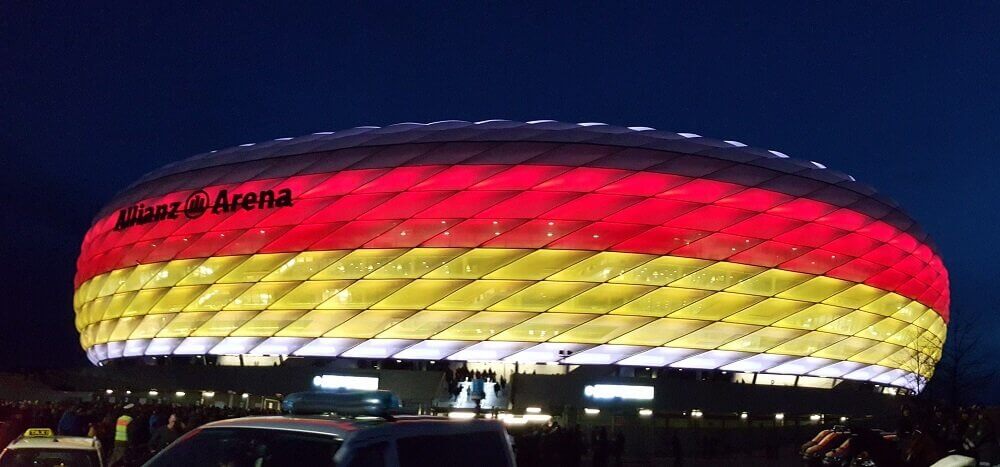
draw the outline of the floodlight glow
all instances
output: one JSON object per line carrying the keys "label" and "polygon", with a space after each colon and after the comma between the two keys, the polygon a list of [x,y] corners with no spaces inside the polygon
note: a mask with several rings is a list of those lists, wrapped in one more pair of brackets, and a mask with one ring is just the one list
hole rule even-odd
{"label": "floodlight glow", "polygon": [[108,395],[110,395],[114,393],[115,392],[111,389],[108,389],[104,392]]}
{"label": "floodlight glow", "polygon": [[654,386],[621,385],[597,384],[595,385],[589,385],[584,388],[584,394],[588,397],[596,399],[614,399],[637,400],[652,400],[654,397]]}
{"label": "floodlight glow", "polygon": [[203,397],[208,398],[212,398],[215,396],[215,392],[213,391],[204,391],[202,394]]}
{"label": "floodlight glow", "polygon": [[475,418],[476,414],[473,412],[448,412],[448,418],[457,419],[470,419]]}
{"label": "floodlight glow", "polygon": [[522,418],[530,422],[546,422],[551,420],[552,416],[547,414],[525,414]]}
{"label": "floodlight glow", "polygon": [[313,378],[313,386],[323,389],[345,389],[368,390],[378,390],[379,378],[374,377],[336,375],[320,375]]}
{"label": "floodlight glow", "polygon": [[701,418],[703,417],[703,413],[701,410],[697,409],[693,409],[691,412],[691,417],[694,418]]}
{"label": "floodlight glow", "polygon": [[249,398],[249,394],[247,393],[243,393],[241,396],[242,399],[247,399]]}
{"label": "floodlight glow", "polygon": [[822,418],[821,415],[817,414],[813,414],[809,416],[809,420],[815,422],[815,421],[819,421]]}
{"label": "floodlight glow", "polygon": [[179,398],[184,397],[185,397],[186,393],[183,391],[177,391],[176,393],[175,391],[175,396]]}
{"label": "floodlight glow", "polygon": [[585,408],[584,411],[586,415],[596,415],[600,414],[600,410],[595,408]]}
{"label": "floodlight glow", "polygon": [[159,395],[158,391],[154,390],[150,390],[147,394],[151,397],[156,397]]}
{"label": "floodlight glow", "polygon": [[526,413],[535,414],[541,413],[541,408],[537,407],[528,407],[525,409]]}
{"label": "floodlight glow", "polygon": [[638,412],[639,415],[645,417],[651,416],[654,412],[650,409],[640,409]]}
{"label": "floodlight glow", "polygon": [[783,413],[776,413],[774,416],[775,420],[779,420],[778,421],[784,420],[785,416],[785,414]]}
{"label": "floodlight glow", "polygon": [[739,416],[740,419],[743,420],[747,420],[748,418],[748,413],[746,412],[741,412]]}

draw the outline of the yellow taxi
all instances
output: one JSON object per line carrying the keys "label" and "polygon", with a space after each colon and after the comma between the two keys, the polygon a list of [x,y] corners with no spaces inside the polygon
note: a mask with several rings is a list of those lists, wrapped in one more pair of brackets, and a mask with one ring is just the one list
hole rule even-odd
{"label": "yellow taxi", "polygon": [[8,445],[0,454],[0,467],[42,466],[47,467],[60,467],[64,466],[83,467],[104,467],[99,441],[95,438],[68,436],[58,436],[49,428],[29,428],[26,432]]}

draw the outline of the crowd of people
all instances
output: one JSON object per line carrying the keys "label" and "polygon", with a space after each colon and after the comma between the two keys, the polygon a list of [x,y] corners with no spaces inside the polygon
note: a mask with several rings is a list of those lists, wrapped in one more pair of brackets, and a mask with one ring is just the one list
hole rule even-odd
{"label": "crowd of people", "polygon": [[938,405],[927,407],[906,405],[902,407],[896,431],[902,445],[911,453],[927,452],[931,457],[953,452],[969,456],[980,461],[991,462],[987,465],[1000,464],[1000,445],[994,423],[986,410],[978,406],[950,408]]}
{"label": "crowd of people", "polygon": [[903,405],[894,430],[887,430],[867,418],[831,426],[819,432],[810,440],[801,446],[800,451],[808,465],[852,465],[861,460],[879,467],[912,466],[924,466],[933,464],[946,457],[954,455],[970,458],[975,465],[1000,465],[1000,449],[993,423],[987,411],[979,407],[965,407],[951,408],[923,405],[918,401],[914,405]]}
{"label": "crowd of people", "polygon": [[30,428],[50,428],[58,435],[95,437],[100,441],[104,456],[110,466],[140,465],[186,432],[208,422],[260,413],[238,408],[222,408],[207,406],[182,406],[169,404],[90,402],[65,402],[61,403],[18,401],[0,401],[0,446],[5,446]]}
{"label": "crowd of people", "polygon": [[[492,385],[495,395],[499,396],[507,387],[507,380],[502,374],[498,376],[496,372],[491,369],[482,371],[478,370],[470,370],[464,365],[453,370],[447,367],[444,371],[448,394],[450,394],[453,400],[457,400],[462,393],[463,390],[470,391],[470,399],[474,399],[476,395],[481,398],[485,397],[485,394],[476,394],[481,390],[480,388],[485,386],[485,383],[496,383]],[[463,388],[462,382],[470,382]]]}

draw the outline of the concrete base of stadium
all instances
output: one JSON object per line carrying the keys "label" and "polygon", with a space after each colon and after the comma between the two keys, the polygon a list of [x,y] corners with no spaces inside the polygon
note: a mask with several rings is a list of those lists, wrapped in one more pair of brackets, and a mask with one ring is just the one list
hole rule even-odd
{"label": "concrete base of stadium", "polygon": [[[172,397],[180,391],[190,394],[205,391],[220,395],[245,393],[275,399],[284,394],[310,389],[316,376],[331,374],[378,377],[378,388],[394,391],[408,408],[425,411],[461,408],[445,381],[460,367],[491,373],[496,380],[502,376],[507,384],[495,410],[523,414],[528,408],[572,422],[608,416],[638,417],[638,409],[647,409],[657,416],[707,420],[724,419],[744,423],[756,420],[790,423],[794,421],[835,421],[841,418],[878,418],[894,412],[899,397],[885,394],[877,385],[839,379],[828,389],[777,384],[766,375],[740,379],[724,372],[668,369],[648,369],[608,366],[511,365],[476,363],[383,360],[319,359],[289,359],[271,366],[224,366],[206,357],[160,358],[153,360],[121,360],[105,366],[45,372],[34,379],[57,391],[91,392],[99,396],[109,389],[121,398],[126,391],[146,398],[152,389],[161,398]],[[585,395],[585,387],[596,384],[616,384],[652,386],[655,394],[652,400],[622,401],[595,399]]]}
{"label": "concrete base of stadium", "polygon": [[[396,392],[408,410],[438,413],[471,412],[468,400],[457,394],[455,382],[462,378],[504,380],[494,406],[481,409],[486,416],[506,417],[509,430],[519,443],[519,456],[529,456],[520,465],[537,465],[546,456],[532,453],[532,442],[541,447],[556,431],[553,423],[572,431],[591,447],[601,432],[611,441],[621,436],[624,444],[622,465],[795,465],[795,448],[824,427],[847,422],[886,428],[904,397],[884,394],[879,386],[840,379],[828,389],[787,385],[797,378],[772,380],[769,375],[738,376],[717,371],[636,368],[612,366],[514,365],[431,361],[320,359],[276,360],[272,366],[228,366],[211,357],[160,358],[154,359],[122,360],[100,367],[40,372],[29,377],[0,378],[0,382],[29,380],[38,394],[62,394],[65,398],[102,399],[111,401],[226,406],[276,411],[282,395],[312,388],[314,377],[326,375],[378,377],[378,387]],[[647,386],[652,389],[652,399],[627,400],[594,398],[593,385]],[[676,464],[676,451],[681,453],[683,464]],[[11,398],[34,399],[29,396],[13,394]],[[458,392],[470,392],[465,385]]]}

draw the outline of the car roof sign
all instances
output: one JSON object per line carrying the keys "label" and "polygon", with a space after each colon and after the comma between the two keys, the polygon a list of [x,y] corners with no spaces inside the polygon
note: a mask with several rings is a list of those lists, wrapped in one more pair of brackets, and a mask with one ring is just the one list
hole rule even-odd
{"label": "car roof sign", "polygon": [[288,414],[299,415],[312,415],[329,413],[343,415],[366,415],[392,418],[390,412],[399,409],[401,405],[399,399],[390,391],[378,390],[374,391],[352,390],[337,390],[333,391],[308,391],[289,394],[282,402],[282,411]]}
{"label": "car roof sign", "polygon": [[30,428],[25,431],[23,436],[27,438],[51,438],[55,436],[55,434],[52,429],[46,428]]}

